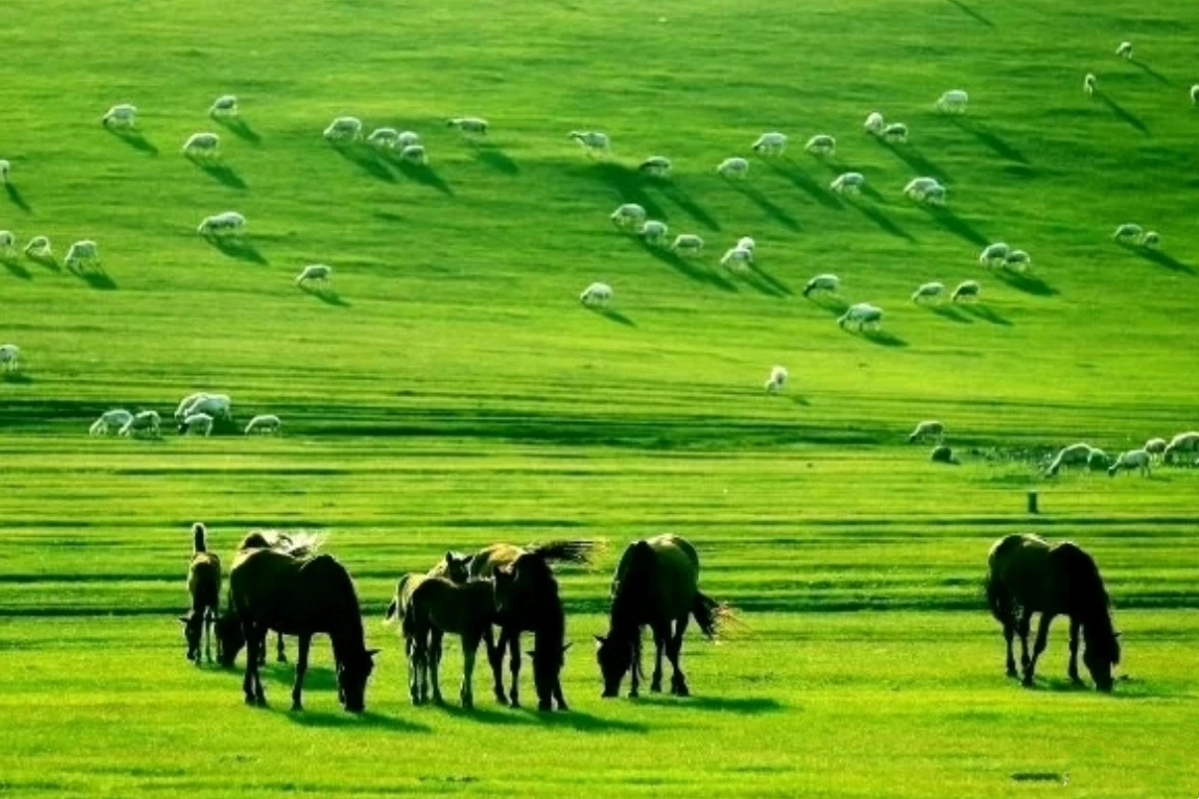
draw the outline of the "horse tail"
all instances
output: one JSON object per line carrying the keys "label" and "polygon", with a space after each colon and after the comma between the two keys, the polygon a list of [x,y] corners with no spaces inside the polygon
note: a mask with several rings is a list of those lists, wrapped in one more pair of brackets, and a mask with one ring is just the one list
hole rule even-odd
{"label": "horse tail", "polygon": [[528,547],[529,552],[539,556],[548,562],[559,562],[583,565],[591,565],[594,557],[601,549],[600,542],[588,540],[559,540]]}
{"label": "horse tail", "polygon": [[406,604],[403,600],[404,593],[411,574],[406,574],[400,578],[397,586],[395,595],[386,610],[384,622],[386,624],[398,619],[402,622],[406,608]]}
{"label": "horse tail", "polygon": [[705,636],[710,640],[714,640],[720,636],[722,630],[727,624],[735,619],[735,612],[729,605],[717,601],[697,590],[692,606],[691,612]]}
{"label": "horse tail", "polygon": [[206,529],[203,523],[196,522],[193,526],[193,550],[194,554],[198,554],[207,552],[206,537]]}
{"label": "horse tail", "polygon": [[988,606],[996,620],[1006,624],[1009,618],[1007,610],[1010,605],[1010,596],[1002,582],[995,574],[992,569],[985,577],[983,586]]}

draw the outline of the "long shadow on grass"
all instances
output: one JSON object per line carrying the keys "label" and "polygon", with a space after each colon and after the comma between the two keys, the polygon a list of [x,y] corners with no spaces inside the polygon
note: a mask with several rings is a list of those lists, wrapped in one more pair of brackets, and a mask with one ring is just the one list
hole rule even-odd
{"label": "long shadow on grass", "polygon": [[1008,327],[1012,326],[1012,322],[1008,319],[997,312],[992,308],[984,304],[965,303],[958,306],[963,312],[982,320],[996,325]]}
{"label": "long shadow on grass", "polygon": [[190,161],[206,174],[226,186],[239,190],[247,190],[247,185],[241,177],[230,167],[224,164],[206,162],[198,158],[188,157]]}
{"label": "long shadow on grass", "polygon": [[475,145],[476,159],[481,163],[505,175],[514,176],[520,173],[520,166],[499,147],[487,142],[481,142]]}
{"label": "long shadow on grass", "polygon": [[406,177],[416,183],[433,188],[447,196],[454,196],[454,192],[450,186],[436,171],[426,164],[419,164],[404,160],[398,160],[395,167]]}
{"label": "long shadow on grass", "polygon": [[625,326],[636,328],[635,322],[631,318],[620,312],[610,308],[603,308],[592,306],[587,306],[589,310],[598,315]]}
{"label": "long shadow on grass", "polygon": [[1024,165],[1028,165],[1029,161],[1023,153],[1015,147],[1007,142],[982,123],[962,116],[949,116],[950,121],[961,130],[975,137],[978,141],[991,149],[1003,158]]}
{"label": "long shadow on grass", "polygon": [[28,281],[33,279],[33,274],[17,262],[9,259],[5,259],[0,261],[9,273],[15,277],[22,280]]}
{"label": "long shadow on grass", "polygon": [[922,155],[914,145],[908,144],[896,144],[879,137],[874,137],[881,145],[910,167],[917,175],[933,177],[942,183],[950,183],[951,179],[946,171]]}
{"label": "long shadow on grass", "polygon": [[109,134],[122,141],[134,149],[145,154],[156,157],[159,153],[159,149],[145,138],[140,132],[106,127],[104,128]]}
{"label": "long shadow on grass", "polygon": [[766,294],[778,297],[793,296],[794,292],[785,283],[769,274],[757,264],[750,264],[747,281],[756,288]]}
{"label": "long shadow on grass", "polygon": [[836,317],[839,317],[845,313],[850,306],[848,302],[836,294],[820,293],[806,297],[811,304],[831,314]]}
{"label": "long shadow on grass", "polygon": [[1134,59],[1130,62],[1141,69],[1147,74],[1159,82],[1165,85],[1172,85],[1172,81],[1167,77],[1153,68],[1147,63]]}
{"label": "long shadow on grass", "polygon": [[333,306],[346,308],[351,307],[351,303],[346,300],[334,289],[327,287],[314,287],[307,285],[301,285],[300,288],[304,293],[314,297],[324,303]]}
{"label": "long shadow on grass", "polygon": [[93,289],[110,291],[118,288],[115,282],[100,265],[94,265],[88,268],[82,269],[72,266],[68,268],[71,273]]}
{"label": "long shadow on grass", "polygon": [[31,213],[32,209],[18,189],[15,185],[10,183],[5,185],[5,190],[9,200],[21,210],[26,213]]}
{"label": "long shadow on grass", "polygon": [[[914,237],[887,216],[875,206],[866,203],[849,201],[847,204],[868,218],[884,231],[892,235],[913,242],[917,241]],[[880,200],[881,195],[871,190]]]}
{"label": "long shadow on grass", "polygon": [[797,220],[784,209],[769,199],[757,188],[739,182],[729,181],[734,190],[741,194],[759,207],[762,211],[785,227],[794,232],[799,232],[801,228]]}
{"label": "long shadow on grass", "polygon": [[55,273],[61,273],[62,268],[53,254],[44,255],[33,254],[26,254],[27,258],[37,264]]}
{"label": "long shadow on grass", "polygon": [[1025,273],[1014,272],[1005,269],[997,271],[995,275],[1008,286],[1035,296],[1056,296],[1059,292],[1039,277]]}
{"label": "long shadow on grass", "polygon": [[684,276],[696,281],[710,284],[727,291],[734,292],[739,291],[735,285],[726,279],[692,262],[665,248],[649,244],[638,238],[638,243],[646,252]]}
{"label": "long shadow on grass", "polygon": [[[305,693],[312,691],[333,692],[339,688],[336,672],[333,668],[321,666],[310,666],[306,674],[304,688]],[[270,682],[289,688],[294,684],[295,669],[293,665],[276,663],[259,669]]]}
{"label": "long shadow on grass", "polygon": [[12,372],[4,372],[0,378],[5,383],[16,385],[29,385],[34,382],[31,376],[25,372],[21,371],[16,371]]}
{"label": "long shadow on grass", "polygon": [[846,328],[846,332],[876,345],[893,348],[901,348],[909,346],[907,341],[881,329],[877,330],[866,329],[856,330]]}
{"label": "long shadow on grass", "polygon": [[254,131],[249,124],[240,118],[236,117],[214,117],[214,121],[222,126],[231,133],[237,137],[255,146],[261,146],[262,142],[261,136]]}
{"label": "long shadow on grass", "polygon": [[1194,269],[1186,264],[1161,251],[1126,245],[1120,245],[1130,250],[1140,258],[1175,272],[1179,272],[1191,275],[1196,273]]}
{"label": "long shadow on grass", "polygon": [[687,708],[709,712],[753,715],[783,711],[784,706],[776,700],[766,697],[742,697],[696,696],[685,698],[672,698],[652,696],[637,699],[637,704],[657,705],[678,708]]}
{"label": "long shadow on grass", "polygon": [[237,239],[218,236],[205,236],[203,240],[226,256],[239,260],[264,265],[269,263],[265,257],[250,243]]}
{"label": "long shadow on grass", "polygon": [[985,235],[975,228],[967,221],[960,217],[949,208],[920,205],[919,207],[927,213],[938,226],[976,245],[984,246],[990,242]]}
{"label": "long shadow on grass", "polygon": [[645,208],[649,218],[665,219],[665,211],[645,190],[645,176],[637,170],[612,162],[600,162],[595,164],[592,171],[602,182],[613,187],[619,195],[623,203],[636,203]]}
{"label": "long shadow on grass", "polygon": [[783,156],[782,162],[786,167],[781,166],[773,161],[767,160],[763,162],[776,174],[785,178],[795,186],[809,195],[818,202],[827,207],[838,210],[843,208],[842,203],[823,185],[815,180],[790,159]]}
{"label": "long shadow on grass", "polygon": [[1125,109],[1103,91],[1096,90],[1094,96],[1104,104],[1120,119],[1133,127],[1145,135],[1151,135],[1150,131],[1143,121],[1133,114]]}
{"label": "long shadow on grass", "polygon": [[612,719],[606,719],[576,710],[552,713],[527,710],[523,713],[540,725],[546,727],[570,729],[581,732],[610,733],[610,732],[645,733],[649,731],[649,727],[643,724]]}
{"label": "long shadow on grass", "polygon": [[360,168],[370,176],[382,181],[394,183],[397,179],[388,164],[374,150],[363,145],[350,143],[346,144],[332,144],[332,149],[344,159]]}
{"label": "long shadow on grass", "polygon": [[956,305],[940,305],[928,304],[923,306],[933,313],[937,315],[955,322],[969,324],[973,323],[973,319],[970,315],[965,313]]}
{"label": "long shadow on grass", "polygon": [[667,199],[675,204],[685,213],[697,222],[712,231],[720,231],[722,226],[677,183],[664,181],[658,184],[661,192]]}
{"label": "long shadow on grass", "polygon": [[947,1],[972,18],[988,27],[994,28],[996,26],[989,19],[959,0],[947,0]]}
{"label": "long shadow on grass", "polygon": [[360,729],[365,728],[386,730],[391,732],[430,733],[431,727],[396,717],[386,716],[371,712],[356,714],[341,712],[336,713],[316,712],[307,710],[298,712],[283,711],[279,714],[300,726],[331,729]]}

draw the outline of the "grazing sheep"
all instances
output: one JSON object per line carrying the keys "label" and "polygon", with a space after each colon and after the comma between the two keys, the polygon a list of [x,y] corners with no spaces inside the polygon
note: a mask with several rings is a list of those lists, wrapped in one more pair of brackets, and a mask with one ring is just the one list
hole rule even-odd
{"label": "grazing sheep", "polygon": [[34,236],[27,244],[22,251],[31,258],[38,259],[47,259],[52,258],[52,253],[50,240],[45,236]]}
{"label": "grazing sheep", "polygon": [[264,414],[254,416],[247,425],[245,429],[245,435],[250,435],[255,433],[265,435],[275,434],[280,431],[282,422],[278,416],[271,414]]}
{"label": "grazing sheep", "polygon": [[1142,449],[1153,455],[1159,455],[1163,454],[1167,446],[1166,440],[1162,438],[1152,438],[1146,442]]}
{"label": "grazing sheep", "polygon": [[202,156],[207,157],[214,157],[218,155],[220,138],[218,134],[207,132],[198,132],[191,135],[186,141],[182,149],[183,153],[190,157]]}
{"label": "grazing sheep", "polygon": [[9,161],[5,159],[0,159],[0,184],[8,184],[10,179],[11,169],[11,165]]}
{"label": "grazing sheep", "polygon": [[652,156],[641,163],[638,168],[640,172],[655,177],[668,177],[672,169],[672,165],[671,160],[663,156]]}
{"label": "grazing sheep", "polygon": [[304,267],[300,274],[296,278],[294,283],[298,286],[302,286],[311,281],[318,281],[327,285],[333,271],[331,266],[324,264],[311,264]]}
{"label": "grazing sheep", "polygon": [[967,280],[958,285],[951,294],[951,300],[956,303],[967,301],[976,301],[979,297],[981,293],[981,286],[977,281],[971,280]]}
{"label": "grazing sheep", "polygon": [[207,392],[196,392],[184,397],[178,405],[176,410],[173,415],[175,419],[182,420],[187,414],[189,408],[201,399],[210,396]]}
{"label": "grazing sheep", "polygon": [[917,303],[927,299],[935,299],[939,300],[944,294],[945,288],[944,284],[939,282],[928,282],[919,286],[911,296],[911,300]]}
{"label": "grazing sheep", "polygon": [[604,133],[596,131],[572,131],[568,134],[568,138],[575,140],[589,155],[605,154],[610,151],[610,141],[608,136]]}
{"label": "grazing sheep", "polygon": [[670,249],[682,256],[698,257],[701,254],[704,246],[704,242],[702,238],[695,234],[680,234],[675,239]]}
{"label": "grazing sheep", "polygon": [[1087,97],[1092,97],[1096,89],[1097,77],[1091,73],[1087,73],[1084,78],[1083,90]]}
{"label": "grazing sheep", "polygon": [[1005,259],[1003,264],[1005,268],[1012,269],[1019,271],[1024,271],[1031,266],[1031,256],[1024,250],[1016,249],[1009,252]]}
{"label": "grazing sheep", "polygon": [[945,186],[938,184],[931,187],[924,193],[923,200],[924,203],[931,206],[943,207],[946,203],[947,190]]}
{"label": "grazing sheep", "polygon": [[452,118],[447,121],[448,126],[457,128],[464,134],[478,135],[482,136],[487,134],[489,125],[487,121],[481,118],[468,117],[466,118]]}
{"label": "grazing sheep", "polygon": [[5,344],[0,347],[0,371],[10,372],[16,371],[19,367],[20,348],[14,344]]}
{"label": "grazing sheep", "polygon": [[234,117],[238,115],[239,111],[238,98],[233,95],[223,95],[215,99],[208,112],[211,117]]}
{"label": "grazing sheep", "polygon": [[951,90],[944,93],[936,102],[936,108],[941,111],[952,113],[963,113],[966,109],[968,102],[968,95],[966,91],[962,90]]}
{"label": "grazing sheep", "polygon": [[882,114],[878,112],[871,112],[867,117],[863,126],[866,132],[877,136],[882,134],[886,126],[884,118]]}
{"label": "grazing sheep", "polygon": [[413,131],[402,131],[397,136],[394,146],[395,149],[400,150],[408,146],[422,143],[420,135]]}
{"label": "grazing sheep", "polygon": [[942,422],[934,420],[927,420],[919,422],[913,431],[908,437],[908,443],[914,443],[929,438],[940,440],[944,437],[944,427]]}
{"label": "grazing sheep", "polygon": [[668,235],[668,226],[663,222],[656,220],[647,220],[640,227],[639,233],[646,242],[652,244],[660,244],[664,242]]}
{"label": "grazing sheep", "polygon": [[1087,463],[1088,469],[1094,471],[1102,469],[1107,469],[1111,463],[1111,459],[1105,451],[1093,447],[1087,458]]}
{"label": "grazing sheep", "polygon": [[89,428],[89,436],[103,436],[108,434],[110,430],[117,431],[129,423],[133,416],[130,412],[124,409],[113,409],[103,413]]}
{"label": "grazing sheep", "polygon": [[1158,249],[1160,246],[1160,235],[1155,231],[1148,231],[1142,236],[1140,243],[1142,246],[1148,249]]}
{"label": "grazing sheep", "polygon": [[1143,476],[1149,476],[1151,459],[1150,453],[1143,449],[1137,449],[1122,453],[1108,469],[1109,476],[1113,477],[1120,471],[1138,469]]}
{"label": "grazing sheep", "polygon": [[1077,465],[1087,464],[1092,453],[1098,450],[1085,443],[1080,442],[1066,447],[1059,451],[1045,472],[1049,476],[1055,476],[1063,467]]}
{"label": "grazing sheep", "polygon": [[613,289],[606,283],[596,282],[589,285],[580,295],[580,300],[583,305],[590,308],[597,307],[606,307],[612,299],[614,294]]}
{"label": "grazing sheep", "polygon": [[199,234],[205,236],[220,236],[225,234],[236,235],[241,233],[247,222],[243,215],[235,211],[226,211],[218,214],[205,217],[196,229]]}
{"label": "grazing sheep", "polygon": [[752,237],[746,236],[742,236],[737,242],[735,246],[741,249],[747,250],[752,254],[756,248],[756,242]]}
{"label": "grazing sheep", "polygon": [[98,246],[94,241],[88,240],[82,240],[73,243],[68,250],[64,260],[65,265],[69,268],[73,268],[79,266],[84,263],[94,264],[99,262]]}
{"label": "grazing sheep", "polygon": [[739,247],[733,247],[727,251],[722,257],[720,261],[720,265],[734,272],[742,273],[748,271],[753,261],[753,251]]}
{"label": "grazing sheep", "polygon": [[1010,247],[1005,243],[1001,242],[998,242],[987,245],[981,253],[978,260],[981,266],[990,267],[1004,264],[1010,252]]}
{"label": "grazing sheep", "polygon": [[354,116],[343,116],[335,118],[325,130],[323,134],[325,139],[331,142],[358,141],[362,136],[362,121]]}
{"label": "grazing sheep", "polygon": [[1132,223],[1126,223],[1118,226],[1113,236],[1117,242],[1125,243],[1138,240],[1143,234],[1143,228],[1139,225]]}
{"label": "grazing sheep", "polygon": [[1163,451],[1163,460],[1167,463],[1172,463],[1174,458],[1174,453],[1191,452],[1199,451],[1199,432],[1190,431],[1178,434],[1167,444]]}
{"label": "grazing sheep", "polygon": [[425,147],[420,144],[411,144],[403,147],[400,151],[400,158],[405,161],[417,164],[423,165],[427,164],[427,155]]}
{"label": "grazing sheep", "polygon": [[128,104],[120,104],[110,108],[102,118],[102,124],[106,127],[110,127],[131,128],[135,126],[137,114],[137,110],[135,106]]}
{"label": "grazing sheep", "polygon": [[834,157],[836,148],[836,141],[833,136],[826,134],[818,134],[811,137],[805,145],[805,150],[811,154],[823,157]]}
{"label": "grazing sheep", "polygon": [[16,236],[12,231],[4,230],[0,230],[0,255],[7,255],[10,250],[15,246]]}
{"label": "grazing sheep", "polygon": [[388,127],[383,127],[376,129],[370,133],[366,140],[368,144],[376,147],[385,148],[394,148],[399,138],[399,133],[396,129]]}
{"label": "grazing sheep", "polygon": [[949,446],[943,444],[939,444],[934,448],[930,454],[930,461],[937,463],[942,463],[956,465],[960,463]]}
{"label": "grazing sheep", "polygon": [[937,180],[931,177],[918,177],[913,179],[906,184],[903,190],[903,194],[910,199],[919,202],[923,202],[928,201],[930,194],[934,193],[937,189],[943,189]]}
{"label": "grazing sheep", "polygon": [[804,297],[809,297],[811,293],[817,291],[838,292],[840,282],[838,276],[831,274],[819,274],[810,279],[805,286],[802,293]]}
{"label": "grazing sheep", "polygon": [[784,388],[789,376],[786,368],[777,364],[772,369],[768,378],[765,384],[765,390],[769,393],[776,393],[780,391]]}
{"label": "grazing sheep", "polygon": [[851,306],[837,321],[843,329],[848,324],[855,324],[859,331],[867,327],[878,329],[881,325],[883,314],[882,309],[867,303],[858,303]]}
{"label": "grazing sheep", "polygon": [[1120,57],[1129,60],[1133,60],[1133,47],[1132,43],[1128,41],[1124,41],[1117,47],[1116,54]]}
{"label": "grazing sheep", "polygon": [[647,215],[645,208],[639,204],[635,203],[626,203],[621,205],[610,214],[610,219],[617,227],[622,229],[635,228],[639,226],[646,221]]}
{"label": "grazing sheep", "polygon": [[1199,105],[1199,84],[1196,84],[1191,87],[1189,94],[1192,105]]}
{"label": "grazing sheep", "polygon": [[855,172],[846,172],[835,178],[830,185],[829,189],[835,193],[846,195],[855,195],[860,193],[861,187],[866,184],[865,177],[861,173]]}
{"label": "grazing sheep", "polygon": [[206,437],[210,435],[212,428],[214,419],[212,415],[202,412],[194,412],[185,417],[180,424],[178,431],[181,435],[195,432]]}
{"label": "grazing sheep", "polygon": [[219,419],[231,419],[231,400],[228,395],[220,394],[205,394],[199,398],[186,408],[183,415],[184,419],[199,413],[204,413]]}
{"label": "grazing sheep", "polygon": [[753,151],[761,155],[780,155],[785,151],[788,140],[788,138],[785,134],[778,132],[769,132],[761,135],[752,146]]}
{"label": "grazing sheep", "polygon": [[159,436],[161,420],[157,412],[152,410],[137,412],[119,431],[119,435],[127,437],[144,435]]}
{"label": "grazing sheep", "polygon": [[886,142],[907,143],[909,138],[909,134],[907,126],[902,123],[892,123],[886,125],[882,133],[882,137]]}
{"label": "grazing sheep", "polygon": [[717,173],[726,178],[744,178],[749,170],[749,163],[745,158],[737,157],[731,157],[722,161],[716,168]]}

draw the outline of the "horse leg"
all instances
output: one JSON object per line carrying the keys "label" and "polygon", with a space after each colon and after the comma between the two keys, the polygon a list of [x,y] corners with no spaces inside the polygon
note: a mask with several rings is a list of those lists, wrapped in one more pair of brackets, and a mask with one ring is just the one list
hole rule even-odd
{"label": "horse leg", "polygon": [[521,665],[520,632],[517,628],[508,636],[509,658],[509,666],[511,678],[511,686],[509,696],[511,708],[520,708],[519,691],[519,676]]}
{"label": "horse leg", "polygon": [[655,664],[651,679],[650,691],[653,693],[661,693],[662,689],[662,666],[664,649],[670,636],[670,626],[668,622],[665,632],[658,626],[653,626],[652,631],[655,649]]}
{"label": "horse leg", "polygon": [[1077,662],[1077,658],[1079,646],[1079,635],[1081,626],[1077,620],[1071,617],[1070,624],[1070,655],[1068,669],[1068,676],[1074,684],[1082,684],[1082,680],[1079,676]]}
{"label": "horse leg", "polygon": [[462,635],[462,643],[464,663],[463,677],[460,692],[461,705],[465,709],[473,709],[473,673],[478,646],[483,635],[476,633]]}
{"label": "horse leg", "polygon": [[560,711],[566,711],[570,710],[564,698],[559,675],[559,677],[555,677],[553,692],[553,698],[557,704],[557,709]]}
{"label": "horse leg", "polygon": [[311,641],[311,636],[303,634],[298,637],[298,655],[295,678],[292,694],[293,704],[292,711],[302,711],[302,688],[308,666],[308,660]]}
{"label": "horse leg", "polygon": [[[442,631],[434,629],[429,632],[428,655],[426,659],[427,666],[426,668],[432,682],[432,697],[434,703],[440,705],[444,704],[440,686],[440,669],[442,654]],[[428,695],[426,691],[425,700],[427,701]]]}
{"label": "horse leg", "polygon": [[[260,707],[266,707],[266,702],[263,683],[261,676],[261,668],[256,665],[255,672],[255,698],[256,704]],[[256,640],[259,654],[264,653],[266,646],[266,641],[269,630],[264,626],[260,626],[256,628]]]}
{"label": "horse leg", "polygon": [[243,630],[246,640],[246,663],[243,681],[243,689],[246,704],[253,706],[255,702],[255,696],[253,690],[253,674],[257,668],[256,652],[253,637],[249,633],[249,625],[243,623]]}
{"label": "horse leg", "polygon": [[1024,674],[1023,683],[1026,687],[1031,687],[1034,683],[1034,678],[1036,662],[1047,646],[1047,638],[1053,614],[1042,610],[1039,621],[1038,630],[1030,663]]}
{"label": "horse leg", "polygon": [[1013,644],[1016,631],[1015,625],[1010,619],[1003,622],[1003,632],[1006,644],[1006,673],[1008,677],[1013,678],[1018,677],[1013,650]]}
{"label": "horse leg", "polygon": [[633,653],[631,665],[631,675],[629,698],[637,698],[639,695],[639,690],[642,673],[641,668],[641,639],[640,630],[638,630],[636,638],[632,644],[633,648]]}
{"label": "horse leg", "polygon": [[497,702],[502,705],[507,705],[508,701],[505,692],[502,677],[503,652],[508,640],[508,631],[506,627],[500,627],[500,636],[498,644],[495,640],[490,624],[483,635],[487,650],[488,660],[491,668],[494,684],[494,694]]}
{"label": "horse leg", "polygon": [[288,661],[286,655],[283,635],[280,631],[277,635],[276,645],[277,653],[276,663],[286,664]]}
{"label": "horse leg", "polygon": [[1020,638],[1022,655],[1021,660],[1022,671],[1027,672],[1030,666],[1030,661],[1028,641],[1032,613],[1021,608],[1017,614],[1016,631]]}
{"label": "horse leg", "polygon": [[419,701],[417,665],[417,649],[414,637],[406,635],[404,644],[407,663],[407,680],[411,700],[414,705],[418,705]]}
{"label": "horse leg", "polygon": [[672,694],[681,697],[689,697],[689,689],[680,665],[681,650],[684,634],[688,626],[690,615],[685,615],[677,623],[675,633],[673,637],[669,642],[667,653],[673,667],[672,684]]}

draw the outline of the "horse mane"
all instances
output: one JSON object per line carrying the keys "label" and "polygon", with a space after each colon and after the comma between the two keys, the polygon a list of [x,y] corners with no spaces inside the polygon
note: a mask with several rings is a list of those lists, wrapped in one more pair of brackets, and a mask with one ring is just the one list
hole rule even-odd
{"label": "horse mane", "polygon": [[540,544],[532,544],[525,548],[527,554],[535,555],[548,562],[558,562],[582,565],[592,565],[594,556],[602,549],[600,542],[587,540],[559,540]]}
{"label": "horse mane", "polygon": [[345,628],[329,635],[336,659],[339,663],[345,661],[345,655],[350,654],[347,644],[357,650],[365,649],[365,633],[362,621],[360,604],[354,584],[347,569],[333,556],[326,554],[319,554],[308,561],[303,568],[320,570],[328,576],[328,582],[322,586],[324,596],[334,605],[346,622]]}
{"label": "horse mane", "polygon": [[1074,543],[1067,540],[1055,547],[1053,554],[1059,565],[1065,572],[1072,596],[1070,601],[1072,608],[1082,623],[1084,639],[1088,646],[1098,645],[1107,650],[1114,662],[1119,662],[1119,647],[1111,613],[1112,608],[1111,601],[1094,559]]}
{"label": "horse mane", "polygon": [[647,604],[651,592],[656,560],[652,547],[643,539],[629,546],[622,557],[613,586],[612,605],[610,616],[612,633],[635,635],[640,627],[637,610]]}
{"label": "horse mane", "polygon": [[203,523],[196,522],[193,526],[193,554],[198,554],[207,552],[206,537],[206,529]]}
{"label": "horse mane", "polygon": [[326,539],[326,534],[303,531],[286,531],[274,529],[261,529],[251,531],[242,539],[238,550],[269,548],[297,558],[305,558],[315,555],[322,547]]}

